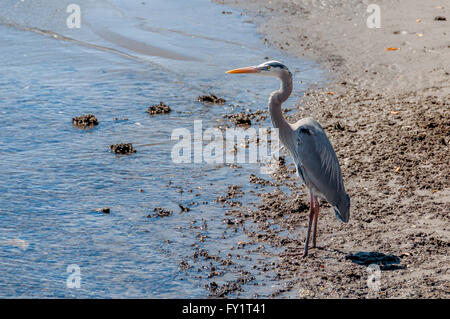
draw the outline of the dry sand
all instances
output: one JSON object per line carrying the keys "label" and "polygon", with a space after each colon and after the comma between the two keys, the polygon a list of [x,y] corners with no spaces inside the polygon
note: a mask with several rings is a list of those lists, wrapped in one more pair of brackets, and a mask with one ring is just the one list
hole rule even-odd
{"label": "dry sand", "polygon": [[[255,240],[286,248],[277,265],[267,266],[278,271],[279,278],[288,282],[285,288],[273,294],[282,296],[287,290],[298,297],[327,298],[339,297],[362,298],[374,297],[387,298],[450,298],[449,256],[450,166],[449,146],[450,140],[450,6],[449,1],[397,0],[384,0],[375,2],[381,8],[381,28],[368,28],[366,22],[369,15],[365,10],[372,1],[350,0],[271,0],[226,0],[217,2],[241,9],[253,18],[264,41],[294,55],[317,61],[329,71],[329,87],[310,90],[297,104],[298,110],[290,118],[291,122],[306,116],[313,116],[323,125],[336,151],[342,167],[346,187],[352,199],[350,224],[342,224],[330,213],[327,204],[323,204],[319,221],[318,245],[323,248],[310,250],[310,256],[304,259],[293,251],[303,248],[304,234],[300,232],[298,240],[293,240],[273,232],[267,227],[260,227],[259,234],[247,234]],[[294,193],[306,192],[303,187],[299,187],[292,166],[288,165],[272,179],[284,183],[292,190],[291,194],[278,191],[260,194],[262,205],[253,214],[235,214],[237,218],[249,218],[261,224],[276,223],[286,230],[307,225],[307,195],[298,199]],[[382,267],[379,292],[367,287],[368,272],[366,265],[373,261]],[[377,252],[368,257],[357,255],[353,260],[348,257],[361,252]],[[437,16],[446,17],[447,21],[435,20]]]}

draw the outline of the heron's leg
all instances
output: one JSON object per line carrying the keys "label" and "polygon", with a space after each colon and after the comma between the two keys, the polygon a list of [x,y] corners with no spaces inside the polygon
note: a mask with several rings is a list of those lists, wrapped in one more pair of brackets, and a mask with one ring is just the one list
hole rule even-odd
{"label": "heron's leg", "polygon": [[308,227],[307,234],[305,244],[303,257],[306,257],[308,253],[308,249],[310,236],[311,228],[315,211],[315,207],[314,209],[315,203],[314,198],[311,192],[310,194],[310,209]]}
{"label": "heron's leg", "polygon": [[313,238],[313,243],[312,247],[315,248],[316,246],[316,241],[317,227],[319,211],[319,203],[317,197],[315,197],[313,198],[314,202],[314,206],[315,210],[314,219]]}

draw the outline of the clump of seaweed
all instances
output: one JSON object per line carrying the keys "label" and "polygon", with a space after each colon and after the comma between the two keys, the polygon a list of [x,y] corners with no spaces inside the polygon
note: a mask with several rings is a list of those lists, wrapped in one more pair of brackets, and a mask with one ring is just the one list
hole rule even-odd
{"label": "clump of seaweed", "polygon": [[97,118],[93,115],[92,114],[88,114],[86,115],[80,115],[82,116],[72,118],[72,124],[77,127],[85,129],[86,128],[92,128],[97,125],[99,124],[99,122]]}
{"label": "clump of seaweed", "polygon": [[199,102],[216,104],[223,105],[226,101],[225,99],[221,98],[218,97],[213,94],[209,94],[211,95],[207,95],[199,96],[198,99]]}
{"label": "clump of seaweed", "polygon": [[157,114],[166,114],[171,112],[171,111],[170,107],[166,104],[162,102],[158,103],[160,104],[152,105],[150,106],[147,111],[151,116],[153,116]]}
{"label": "clump of seaweed", "polygon": [[136,151],[133,147],[131,143],[121,143],[119,144],[114,144],[110,146],[110,148],[114,153],[119,154],[127,154],[136,153]]}

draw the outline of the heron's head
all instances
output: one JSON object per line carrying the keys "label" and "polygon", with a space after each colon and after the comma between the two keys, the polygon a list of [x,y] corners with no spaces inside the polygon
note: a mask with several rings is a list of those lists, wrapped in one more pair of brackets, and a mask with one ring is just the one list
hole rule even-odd
{"label": "heron's head", "polygon": [[252,66],[241,68],[230,70],[225,73],[235,74],[236,73],[252,73],[262,75],[280,77],[286,74],[287,75],[292,76],[290,72],[286,66],[280,62],[276,61],[268,61],[256,66]]}
{"label": "heron's head", "polygon": [[341,221],[345,223],[349,222],[350,214],[350,198],[348,194],[344,194],[344,195],[337,206],[333,207],[336,217]]}

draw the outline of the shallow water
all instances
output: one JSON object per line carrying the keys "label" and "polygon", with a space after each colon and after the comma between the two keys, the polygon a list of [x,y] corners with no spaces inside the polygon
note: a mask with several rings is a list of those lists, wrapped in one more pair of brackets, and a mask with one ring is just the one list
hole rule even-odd
{"label": "shallow water", "polygon": [[[265,57],[276,58],[290,65],[295,77],[295,96],[299,95],[312,83],[321,79],[321,71],[313,64],[290,57],[263,45],[250,19],[236,11],[204,0],[140,1],[77,1],[81,8],[81,29],[67,29],[66,22],[68,1],[34,1],[30,3],[6,0],[0,15],[0,172],[0,297],[102,297],[199,298],[209,296],[205,287],[208,271],[198,280],[198,266],[183,272],[178,263],[200,247],[219,254],[246,237],[241,231],[233,232],[222,222],[226,209],[214,201],[232,184],[247,186],[249,173],[259,174],[258,164],[245,164],[238,171],[224,166],[201,164],[174,164],[171,159],[173,129],[184,127],[192,131],[194,120],[203,120],[203,128],[216,127],[223,114],[230,112],[234,103],[251,110],[264,109],[268,96],[278,85],[275,79],[232,76],[223,73],[227,69],[263,62]],[[94,113],[101,123],[92,130],[82,130],[72,127],[71,118],[86,113]],[[109,145],[122,142],[133,143],[138,153],[128,156],[117,156],[110,152]],[[272,283],[267,276],[257,277],[258,282],[268,281],[265,288],[248,286],[239,294],[247,296],[270,294]],[[67,267],[73,264],[79,267],[81,275],[80,288],[69,289],[66,284],[68,276]],[[147,106],[161,102],[167,103],[173,110],[170,114],[151,117],[146,113]],[[228,100],[225,105],[208,106],[197,102],[197,96],[212,93]],[[174,215],[163,218],[147,218],[156,206],[173,209]],[[238,271],[251,268],[253,262],[242,260]],[[99,207],[111,207],[111,215],[94,212]],[[191,212],[180,214],[178,204],[191,207]],[[239,201],[248,202],[253,199],[245,194]],[[292,107],[296,101],[294,96],[285,106]],[[204,242],[198,242],[198,234],[207,236]],[[208,223],[207,229],[200,227],[203,219]],[[269,121],[256,127],[271,127]],[[227,280],[231,273],[215,280]]]}

